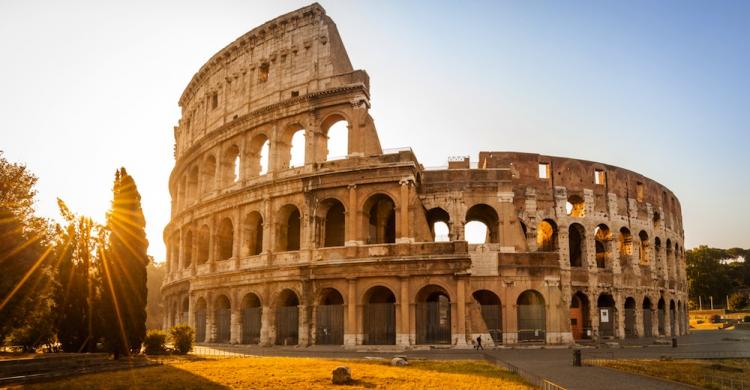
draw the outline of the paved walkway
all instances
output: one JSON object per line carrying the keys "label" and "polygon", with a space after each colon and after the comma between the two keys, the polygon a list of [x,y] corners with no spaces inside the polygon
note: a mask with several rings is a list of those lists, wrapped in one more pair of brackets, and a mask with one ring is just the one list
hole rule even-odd
{"label": "paved walkway", "polygon": [[[233,356],[250,355],[273,356],[340,358],[391,357],[395,355],[403,355],[413,358],[440,359],[482,359],[489,357],[509,363],[539,377],[545,378],[571,390],[606,389],[635,389],[639,390],[662,389],[682,389],[690,387],[599,367],[576,367],[572,365],[573,349],[568,347],[504,348],[482,351],[476,351],[472,349],[432,349],[405,351],[389,350],[349,350],[336,346],[316,346],[304,348],[292,347],[266,347],[206,344],[198,347],[196,353],[203,354]],[[607,348],[603,346],[583,346],[583,359],[643,358],[659,358],[664,355],[679,358],[750,357],[750,331],[735,330],[731,331],[721,331],[696,331],[689,335],[678,338],[678,348],[673,348],[669,345],[653,345],[653,339],[623,340],[621,348]]]}

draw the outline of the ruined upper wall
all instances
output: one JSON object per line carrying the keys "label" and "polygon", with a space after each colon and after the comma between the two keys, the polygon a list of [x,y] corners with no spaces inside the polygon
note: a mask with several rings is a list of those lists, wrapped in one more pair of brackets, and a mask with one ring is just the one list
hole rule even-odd
{"label": "ruined upper wall", "polygon": [[369,81],[365,71],[354,71],[335,24],[318,3],[311,5],[278,17],[248,32],[215,54],[194,76],[180,98],[179,104],[182,109],[182,117],[175,129],[177,156],[204,135],[239,117],[275,104],[344,85],[361,84],[369,91]]}

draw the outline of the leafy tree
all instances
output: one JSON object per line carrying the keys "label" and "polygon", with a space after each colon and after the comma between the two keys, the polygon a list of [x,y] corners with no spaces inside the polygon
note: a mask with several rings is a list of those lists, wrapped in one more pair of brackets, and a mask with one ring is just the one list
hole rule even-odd
{"label": "leafy tree", "polygon": [[105,336],[109,350],[118,358],[120,354],[138,353],[145,337],[146,329],[147,275],[146,270],[149,260],[147,253],[148,243],[145,232],[145,220],[141,206],[140,197],[135,181],[122,167],[115,175],[112,206],[107,216],[108,245],[103,249],[101,263],[103,286],[103,297],[102,308]]}
{"label": "leafy tree", "polygon": [[687,272],[689,288],[689,296],[693,299],[697,299],[697,297],[708,297],[713,296],[715,300],[720,299],[730,294],[736,287],[732,281],[728,272],[729,268],[728,264],[723,264],[722,261],[734,258],[725,250],[713,248],[703,245],[686,251]]}
{"label": "leafy tree", "polygon": [[190,326],[181,324],[175,326],[170,329],[170,333],[173,344],[174,344],[175,352],[179,354],[186,354],[191,351],[193,347],[194,335],[194,330]]}
{"label": "leafy tree", "polygon": [[52,258],[49,243],[51,237],[48,221],[35,216],[33,207],[37,177],[30,173],[24,165],[7,161],[0,151],[0,342],[4,341],[13,329],[24,327],[31,318],[37,318],[31,314],[49,296],[50,276],[48,271]]}
{"label": "leafy tree", "polygon": [[152,329],[161,328],[165,312],[163,305],[160,288],[165,276],[166,270],[165,263],[155,263],[152,258],[147,268],[147,285],[148,289],[147,306],[147,328]]}
{"label": "leafy tree", "polygon": [[731,294],[728,299],[729,309],[734,310],[739,310],[743,309],[748,306],[749,301],[748,300],[748,295],[746,291],[738,291]]}

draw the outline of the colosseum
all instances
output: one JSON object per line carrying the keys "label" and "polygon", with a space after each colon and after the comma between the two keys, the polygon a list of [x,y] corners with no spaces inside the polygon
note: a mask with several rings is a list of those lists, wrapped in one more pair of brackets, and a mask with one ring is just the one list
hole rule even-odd
{"label": "colosseum", "polygon": [[[194,76],[180,98],[181,118],[175,129],[175,165],[170,177],[171,219],[163,234],[167,247],[167,274],[162,290],[166,313],[164,327],[184,322],[195,328],[197,342],[273,345],[340,345],[347,349],[370,345],[395,345],[397,349],[436,346],[468,348],[479,335],[490,345],[533,343],[568,344],[580,341],[680,335],[686,333],[687,288],[680,202],[669,189],[638,173],[602,163],[528,153],[480,152],[475,163],[469,157],[449,158],[446,167],[426,169],[410,149],[382,150],[370,110],[369,77],[365,71],[353,69],[334,22],[320,5],[313,4],[274,19],[246,33],[215,54]],[[345,149],[339,158],[329,151],[335,127]],[[481,240],[466,240],[469,226],[479,226]]]}

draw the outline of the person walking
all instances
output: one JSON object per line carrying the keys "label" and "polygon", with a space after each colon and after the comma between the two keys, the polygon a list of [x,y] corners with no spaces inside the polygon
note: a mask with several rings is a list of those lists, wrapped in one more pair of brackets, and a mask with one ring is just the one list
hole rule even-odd
{"label": "person walking", "polygon": [[482,345],[482,341],[481,336],[480,334],[477,338],[477,344],[475,348],[478,350],[480,349],[484,350],[483,346]]}

